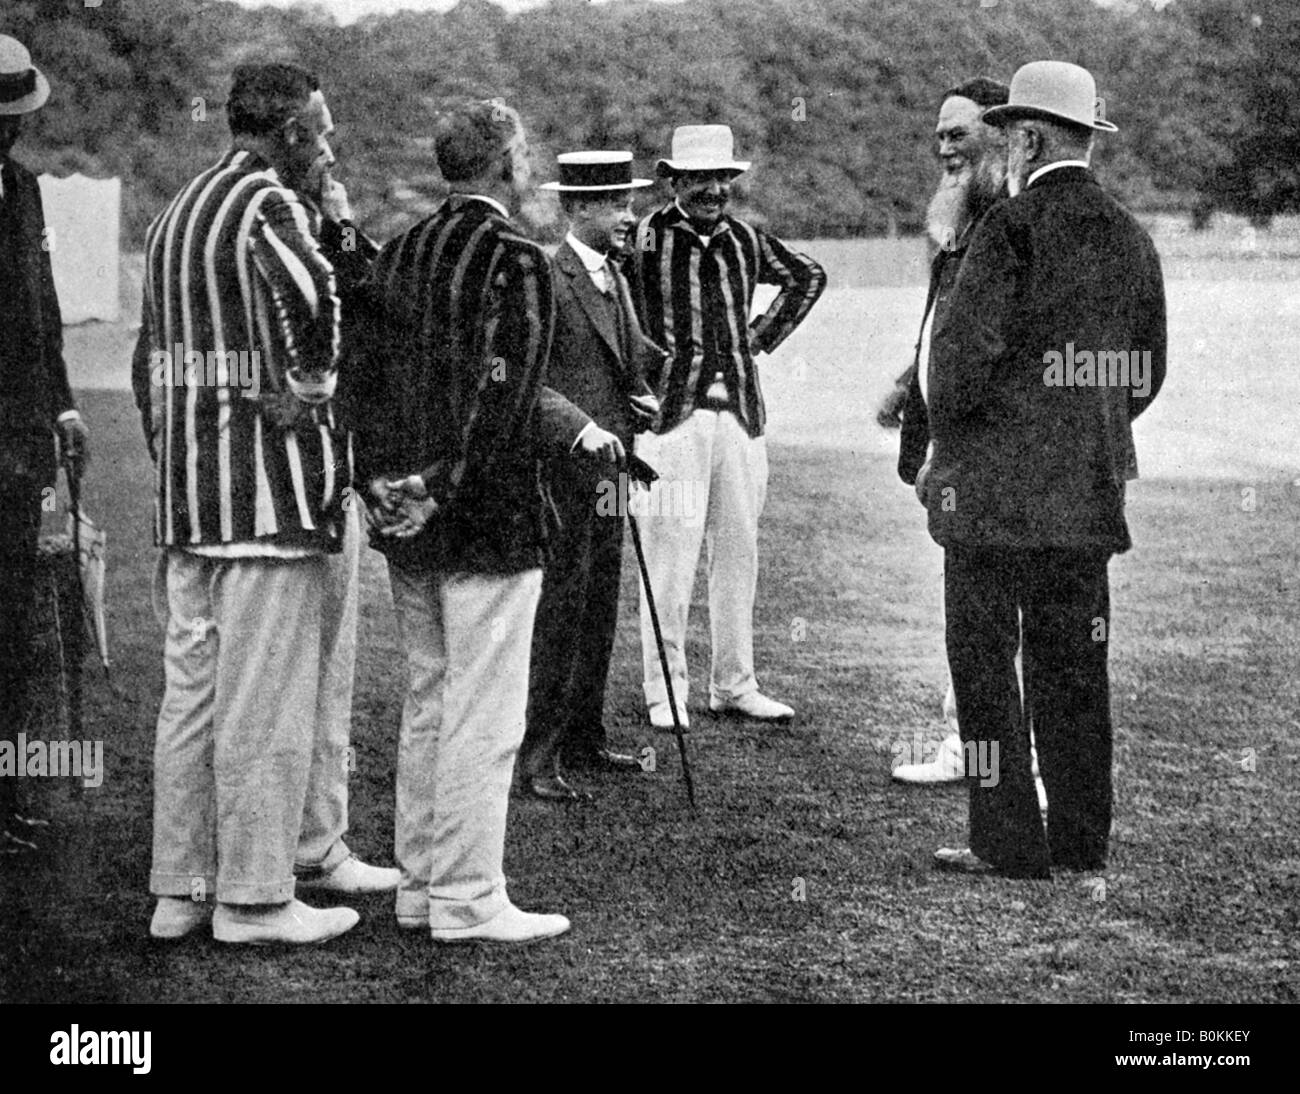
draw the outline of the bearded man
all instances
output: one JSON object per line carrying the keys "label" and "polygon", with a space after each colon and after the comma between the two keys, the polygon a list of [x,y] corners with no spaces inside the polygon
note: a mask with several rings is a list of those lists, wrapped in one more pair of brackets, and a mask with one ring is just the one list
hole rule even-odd
{"label": "bearded man", "polygon": [[[885,426],[901,426],[898,472],[906,484],[916,484],[927,458],[930,438],[925,396],[925,377],[931,327],[944,314],[974,227],[995,202],[1006,196],[1006,142],[1000,130],[980,120],[983,110],[1007,102],[1009,90],[1005,84],[980,75],[944,92],[935,129],[936,151],[944,173],[927,209],[927,232],[938,249],[932,261],[926,306],[912,364],[897,380],[877,419]],[[953,690],[950,683],[943,708],[949,732],[930,761],[900,764],[891,771],[895,781],[920,785],[959,783],[965,775]]]}

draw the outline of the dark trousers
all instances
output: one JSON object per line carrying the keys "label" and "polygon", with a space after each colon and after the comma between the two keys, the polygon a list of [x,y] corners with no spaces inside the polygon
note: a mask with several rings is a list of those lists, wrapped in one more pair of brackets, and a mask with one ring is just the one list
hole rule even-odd
{"label": "dark trousers", "polygon": [[[600,475],[583,466],[560,468],[553,476],[552,493],[562,524],[544,571],[542,590],[535,621],[531,653],[527,726],[517,765],[525,777],[553,774],[563,759],[563,754],[606,747],[603,717],[605,690],[617,622],[624,522],[623,509],[611,513],[613,498],[600,492]],[[601,497],[611,504],[597,506]]]}
{"label": "dark trousers", "polygon": [[[1108,678],[1109,600],[1107,566],[1110,552],[1051,549],[1022,551],[948,548],[945,553],[946,643],[967,767],[970,802],[970,847],[975,854],[1014,875],[1049,877],[1051,866],[1097,870],[1105,865],[1112,810],[1112,736]],[[1048,823],[1044,831],[1032,777],[1028,735],[1032,729],[1048,803]],[[1024,700],[1013,662],[1023,641]],[[996,756],[992,774],[982,777],[972,769]]]}
{"label": "dark trousers", "polygon": [[[40,528],[40,483],[25,475],[0,475],[0,577],[0,738],[16,745],[19,732],[24,731],[31,706],[29,689],[32,666],[32,623],[35,607],[36,560]],[[19,779],[0,776],[0,821],[18,807]]]}

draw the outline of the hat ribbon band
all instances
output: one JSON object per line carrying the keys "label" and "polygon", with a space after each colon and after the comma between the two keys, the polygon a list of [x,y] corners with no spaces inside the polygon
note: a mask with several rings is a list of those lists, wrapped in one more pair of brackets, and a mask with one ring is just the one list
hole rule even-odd
{"label": "hat ribbon band", "polygon": [[0,103],[14,102],[34,93],[37,86],[36,70],[32,68],[21,74],[0,74]]}

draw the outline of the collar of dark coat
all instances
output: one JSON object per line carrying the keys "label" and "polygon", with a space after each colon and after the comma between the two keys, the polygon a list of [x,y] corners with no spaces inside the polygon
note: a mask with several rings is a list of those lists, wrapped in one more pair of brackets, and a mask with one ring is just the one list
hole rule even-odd
{"label": "collar of dark coat", "polygon": [[1097,184],[1095,177],[1089,168],[1070,166],[1051,170],[1033,181],[1025,190],[1037,189],[1044,186],[1084,183]]}

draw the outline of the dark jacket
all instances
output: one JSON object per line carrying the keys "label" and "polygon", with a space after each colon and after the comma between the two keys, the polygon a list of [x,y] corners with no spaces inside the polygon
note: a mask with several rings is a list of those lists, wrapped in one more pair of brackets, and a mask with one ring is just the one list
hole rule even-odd
{"label": "dark jacket", "polygon": [[17,162],[0,160],[6,194],[0,201],[0,431],[0,473],[33,478],[42,484],[52,483],[56,472],[53,430],[59,415],[75,408],[62,351],[62,321],[53,278],[41,198],[36,176]]}
{"label": "dark jacket", "polygon": [[[642,333],[625,278],[614,270],[618,297],[605,297],[596,287],[580,258],[566,241],[555,254],[556,325],[547,377],[548,386],[564,395],[602,427],[617,434],[630,452],[635,429],[628,403],[632,395],[652,395],[645,378],[647,370],[659,371],[668,355]],[[620,324],[614,312],[620,308],[626,320]]]}
{"label": "dark jacket", "polygon": [[924,328],[933,310],[936,322],[946,307],[972,233],[967,231],[956,248],[938,250],[931,262],[930,277],[925,309],[911,367],[897,382],[907,384],[907,395],[902,412],[898,472],[904,483],[913,484],[928,455],[930,436],[927,411],[919,379],[919,356]]}
{"label": "dark jacket", "polygon": [[[947,308],[932,330],[927,415],[936,450],[924,492],[932,537],[943,546],[1125,550],[1132,544],[1124,516],[1125,481],[1137,474],[1130,422],[1156,397],[1164,378],[1166,359],[1165,302],[1160,263],[1148,233],[1082,167],[1064,167],[1046,173],[1020,195],[994,207],[977,227]],[[1107,356],[1105,383],[1081,367],[1081,355]],[[1056,357],[1074,360],[1071,386],[1060,385]],[[1117,354],[1137,355],[1125,374],[1118,369]]]}
{"label": "dark jacket", "polygon": [[467,573],[513,573],[542,566],[551,508],[540,469],[543,457],[568,452],[590,418],[544,384],[555,319],[551,262],[539,245],[523,237],[483,199],[453,195],[431,216],[385,246],[373,264],[357,345],[358,359],[345,364],[354,419],[358,486],[364,490],[372,477],[421,474],[439,509],[420,534],[407,542],[374,535],[371,543],[401,566]]}

